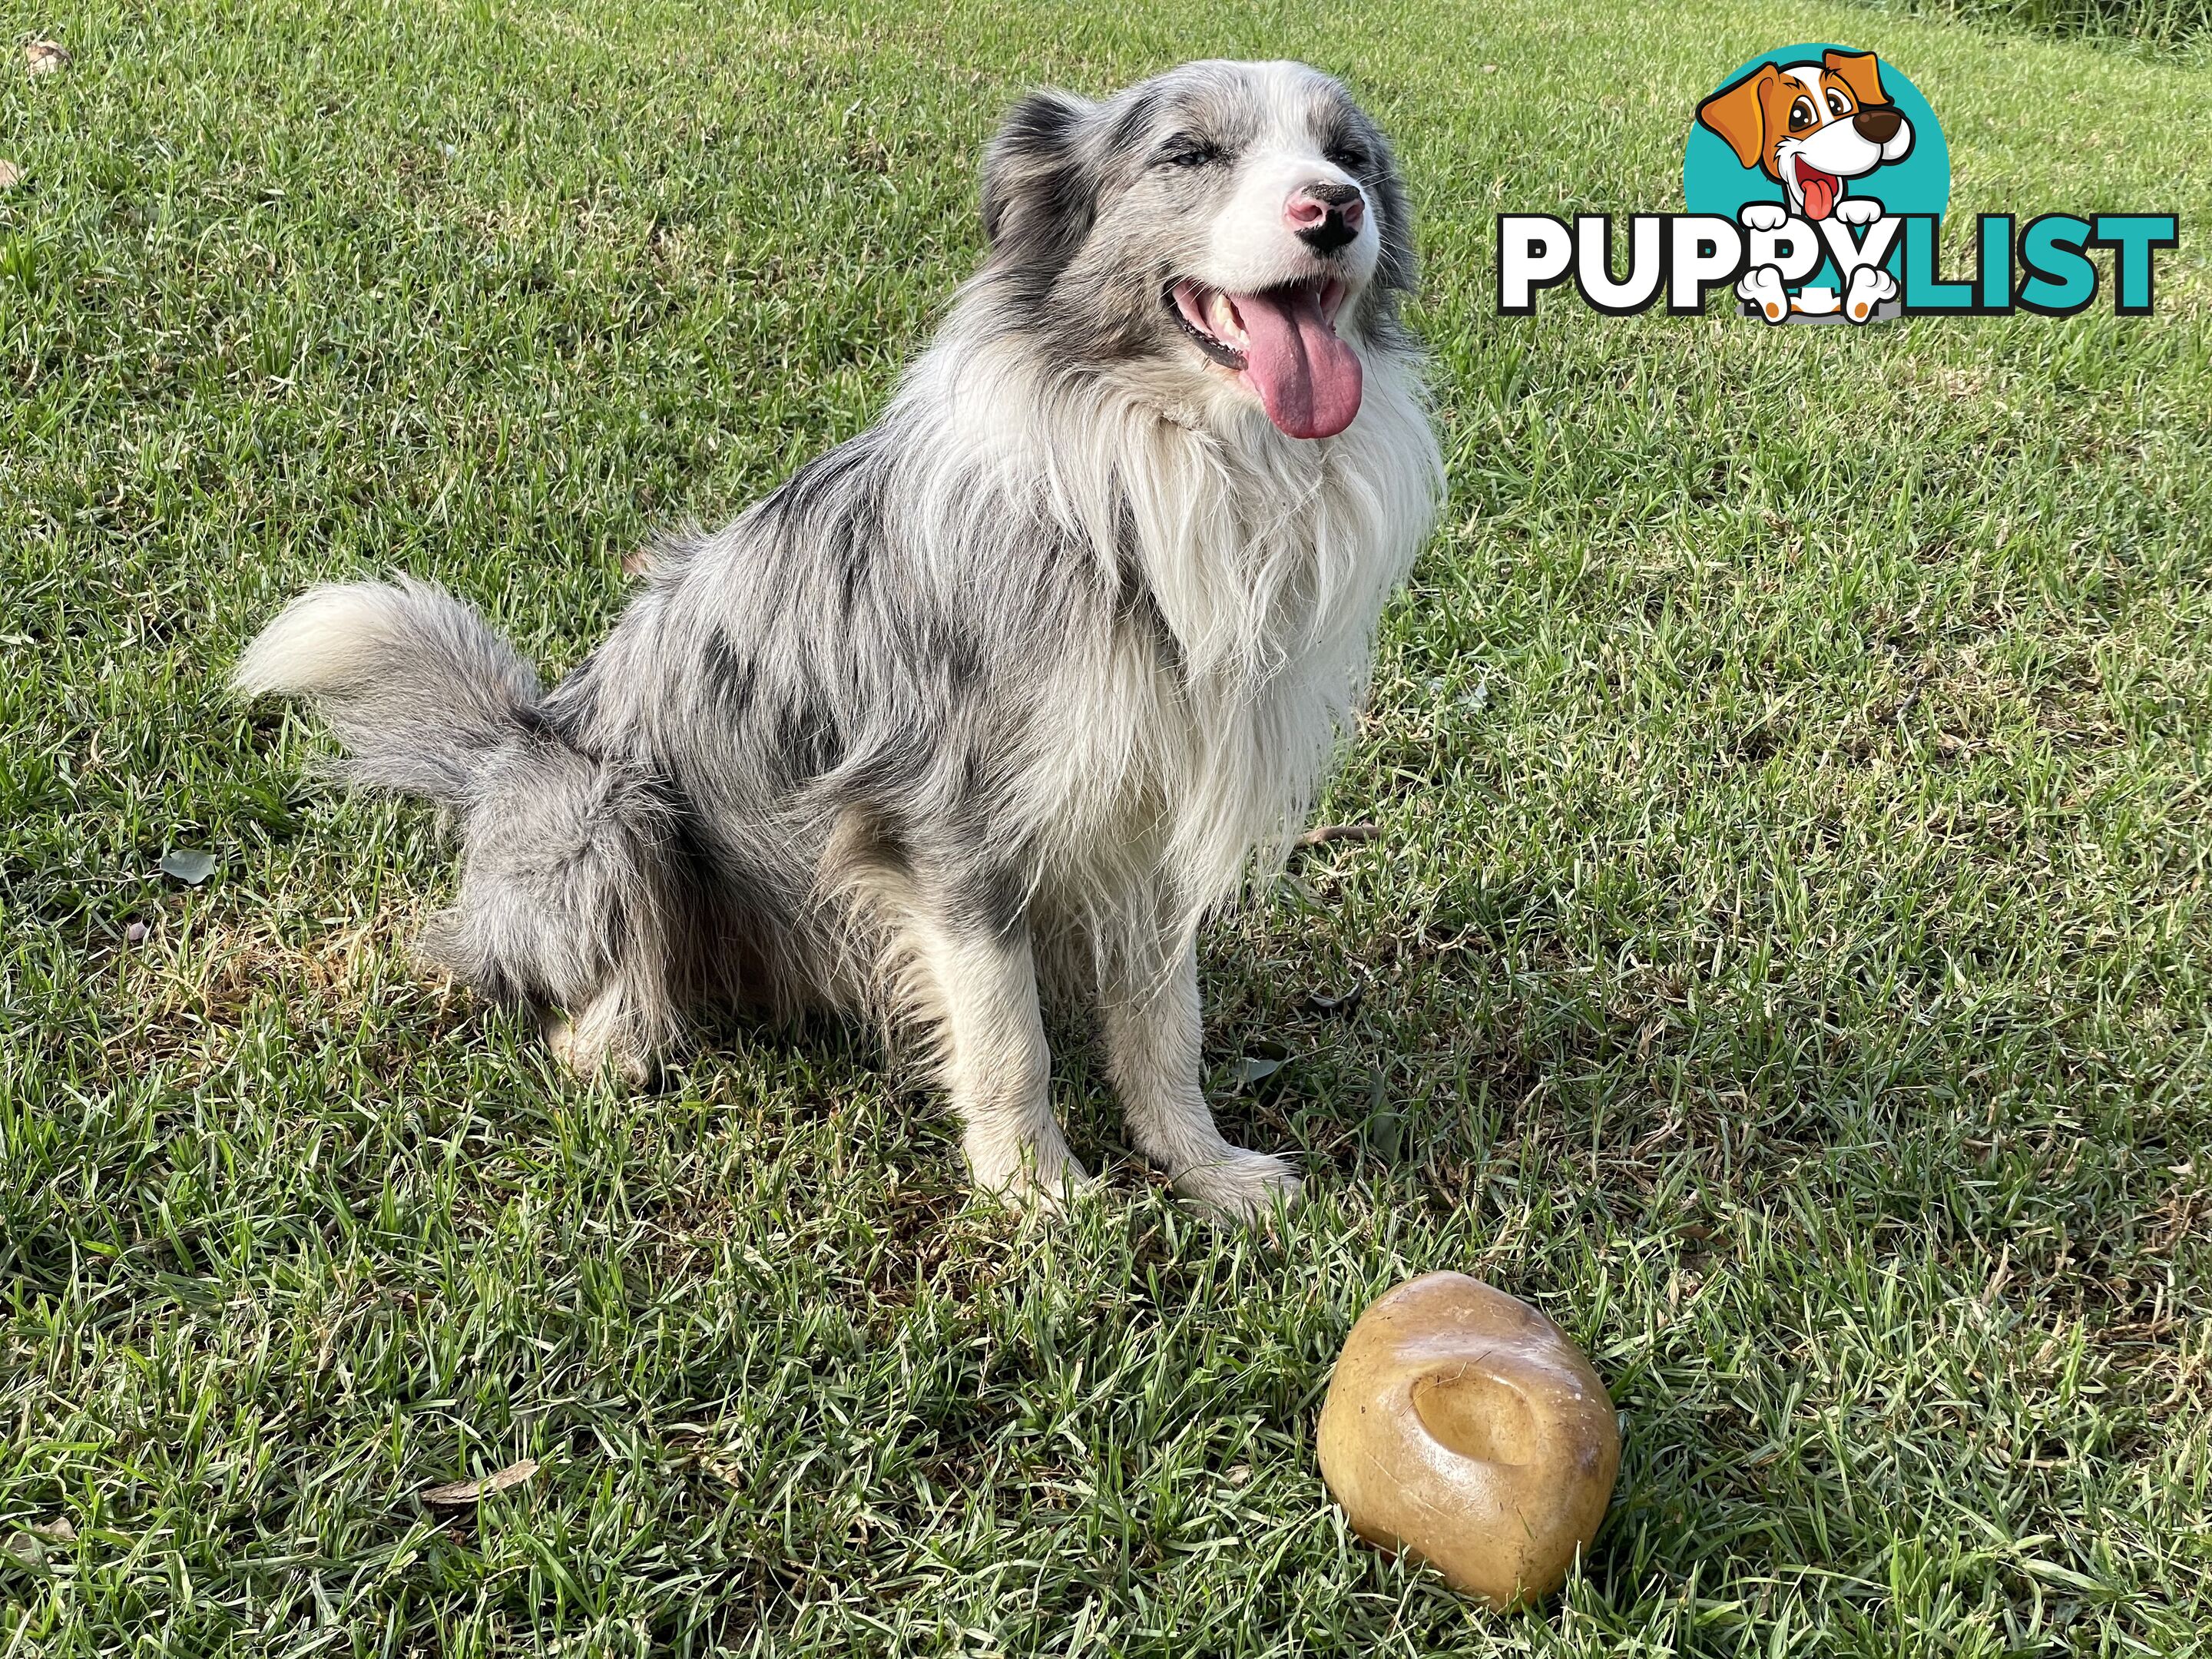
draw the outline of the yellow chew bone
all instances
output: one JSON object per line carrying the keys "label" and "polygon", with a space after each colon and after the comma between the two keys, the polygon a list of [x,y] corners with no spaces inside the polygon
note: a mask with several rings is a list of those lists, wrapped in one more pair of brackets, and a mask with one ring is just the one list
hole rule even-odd
{"label": "yellow chew bone", "polygon": [[1595,1533],[1609,1502],[1620,1452],[1617,1420],[1602,1384],[1585,1358],[1548,1318],[1520,1300],[1467,1275],[1437,1272],[1404,1284],[1376,1301],[1356,1322],[1336,1364],[1319,1424],[1318,1450],[1325,1480],[1359,1536],[1385,1549],[1407,1548],[1435,1565],[1455,1587],[1502,1608],[1549,1595]]}

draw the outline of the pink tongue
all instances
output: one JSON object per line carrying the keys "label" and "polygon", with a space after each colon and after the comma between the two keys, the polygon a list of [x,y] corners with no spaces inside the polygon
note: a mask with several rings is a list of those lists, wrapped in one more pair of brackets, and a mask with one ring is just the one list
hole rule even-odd
{"label": "pink tongue", "polygon": [[1804,191],[1807,218],[1815,222],[1825,218],[1831,213],[1837,194],[1836,180],[1826,175],[1801,172],[1800,179]]}
{"label": "pink tongue", "polygon": [[1360,359],[1322,318],[1317,289],[1297,288],[1231,296],[1247,336],[1245,371],[1260,392],[1270,420],[1287,435],[1304,440],[1332,436],[1346,428],[1358,411],[1363,392]]}

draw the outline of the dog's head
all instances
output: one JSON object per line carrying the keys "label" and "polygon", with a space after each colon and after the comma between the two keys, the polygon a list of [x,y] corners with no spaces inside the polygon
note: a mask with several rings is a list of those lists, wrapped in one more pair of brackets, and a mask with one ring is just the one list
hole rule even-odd
{"label": "dog's head", "polygon": [[1728,143],[1745,167],[1758,167],[1783,185],[1790,211],[1814,222],[1826,217],[1846,189],[1845,181],[1905,158],[1913,144],[1912,128],[1884,94],[1875,54],[1825,52],[1820,64],[1785,66],[1765,63],[1709,99],[1698,109],[1698,120]]}
{"label": "dog's head", "polygon": [[984,156],[981,215],[991,252],[978,287],[1000,300],[1005,318],[1069,367],[1125,368],[1167,402],[1202,408],[1222,400],[1255,399],[1276,427],[1294,438],[1326,438],[1348,427],[1360,407],[1364,351],[1395,340],[1395,294],[1411,286],[1413,255],[1406,198],[1387,142],[1339,82],[1299,64],[1188,64],[1097,104],[1059,91],[1034,94],[1014,108]]}

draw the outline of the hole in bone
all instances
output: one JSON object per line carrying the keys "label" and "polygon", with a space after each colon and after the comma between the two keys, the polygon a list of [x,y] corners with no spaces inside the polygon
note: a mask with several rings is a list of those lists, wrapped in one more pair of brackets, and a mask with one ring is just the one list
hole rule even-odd
{"label": "hole in bone", "polygon": [[1503,1465],[1519,1465],[1539,1459],[1539,1431],[1534,1412],[1517,1384],[1484,1366],[1471,1363],[1444,1367],[1418,1377],[1410,1389],[1414,1413],[1431,1437],[1446,1449],[1470,1460]]}

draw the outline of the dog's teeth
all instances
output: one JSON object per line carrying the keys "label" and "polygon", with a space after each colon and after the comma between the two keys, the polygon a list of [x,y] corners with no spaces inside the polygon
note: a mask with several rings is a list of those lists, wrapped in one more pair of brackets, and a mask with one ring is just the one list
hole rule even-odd
{"label": "dog's teeth", "polygon": [[1234,307],[1226,293],[1216,292],[1208,305],[1207,325],[1210,331],[1224,343],[1241,347],[1248,343],[1246,334],[1241,325]]}

